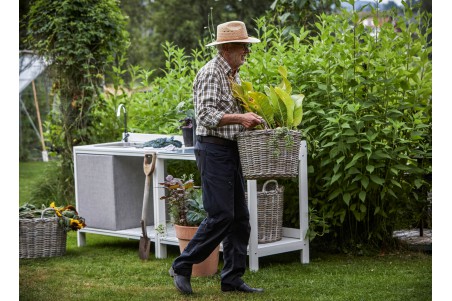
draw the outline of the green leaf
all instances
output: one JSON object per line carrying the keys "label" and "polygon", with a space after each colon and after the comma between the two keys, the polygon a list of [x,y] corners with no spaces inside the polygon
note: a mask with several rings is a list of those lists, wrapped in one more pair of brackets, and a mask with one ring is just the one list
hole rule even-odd
{"label": "green leaf", "polygon": [[372,165],[367,165],[366,168],[367,172],[368,170],[370,174],[371,173],[373,172],[375,167]]}
{"label": "green leaf", "polygon": [[340,188],[335,189],[328,197],[328,200],[331,200],[335,198],[341,193],[342,193],[342,189]]}
{"label": "green leaf", "polygon": [[350,169],[348,173],[351,174],[358,174],[362,173],[355,167],[354,167],[350,168]]}
{"label": "green leaf", "polygon": [[289,95],[292,93],[292,88],[290,83],[287,78],[287,69],[283,66],[279,66],[278,69],[278,71],[282,77],[282,80],[279,86],[277,87],[283,90]]}
{"label": "green leaf", "polygon": [[361,183],[364,188],[367,189],[369,182],[369,178],[365,176],[363,176],[361,180]]}
{"label": "green leaf", "polygon": [[378,206],[375,208],[374,215],[377,215],[380,211],[380,207]]}
{"label": "green leaf", "polygon": [[401,164],[397,164],[393,166],[394,168],[404,171],[409,171],[411,168],[409,166]]}
{"label": "green leaf", "polygon": [[415,179],[414,182],[415,187],[418,189],[423,185],[423,181],[420,179]]}
{"label": "green leaf", "polygon": [[400,188],[402,188],[401,184],[397,181],[393,179],[389,180],[391,181],[391,183]]}
{"label": "green leaf", "polygon": [[293,122],[293,126],[296,127],[301,123],[303,115],[303,110],[302,103],[305,96],[302,94],[297,94],[291,96],[294,101],[294,107]]}
{"label": "green leaf", "polygon": [[287,117],[284,119],[287,120],[287,127],[292,128],[294,123],[294,118],[293,120],[294,112],[294,108],[295,106],[294,101],[290,95],[285,91],[279,87],[275,87],[275,91],[279,98],[280,99],[282,100],[285,105]]}
{"label": "green leaf", "polygon": [[363,204],[361,204],[360,207],[360,211],[364,213],[367,211],[367,207]]}
{"label": "green leaf", "polygon": [[345,219],[346,215],[346,211],[344,210],[343,209],[340,213],[340,222],[343,223]]}
{"label": "green leaf", "polygon": [[352,161],[348,163],[345,167],[345,171],[346,170],[352,167],[357,163],[355,162],[357,161],[353,160]]}
{"label": "green leaf", "polygon": [[254,112],[263,117],[266,121],[268,125],[273,125],[274,123],[274,111],[269,99],[268,96],[260,92],[259,92],[252,91],[247,94],[251,97],[248,102],[250,107],[254,108]]}
{"label": "green leaf", "polygon": [[363,202],[365,202],[366,196],[366,191],[360,191],[359,195],[359,199]]}
{"label": "green leaf", "polygon": [[385,181],[381,178],[376,175],[370,175],[370,177],[371,181],[379,185],[383,185]]}
{"label": "green leaf", "polygon": [[335,174],[332,178],[332,179],[330,183],[330,185],[334,183],[336,181],[341,177],[342,177],[342,173],[337,173],[339,174]]}
{"label": "green leaf", "polygon": [[344,201],[347,205],[348,207],[351,197],[350,193],[346,193],[343,195],[343,199]]}
{"label": "green leaf", "polygon": [[393,197],[397,199],[398,197],[397,196],[392,189],[388,188],[389,195],[390,193]]}

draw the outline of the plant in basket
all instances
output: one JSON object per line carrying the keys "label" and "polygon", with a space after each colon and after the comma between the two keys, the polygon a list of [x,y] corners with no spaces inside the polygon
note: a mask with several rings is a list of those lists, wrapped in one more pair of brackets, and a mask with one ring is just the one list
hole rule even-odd
{"label": "plant in basket", "polygon": [[[292,94],[292,87],[287,77],[287,69],[283,66],[279,66],[278,71],[282,78],[281,84],[274,86],[264,86],[265,93],[254,90],[251,82],[244,81],[240,84],[231,81],[231,87],[234,97],[240,100],[241,104],[245,111],[253,112],[259,115],[264,119],[265,128],[261,130],[258,129],[239,133],[237,137],[242,166],[245,178],[250,179],[279,178],[277,177],[286,178],[293,177],[297,175],[299,145],[301,140],[301,134],[297,128],[301,123],[303,114],[302,103],[304,98],[304,94]],[[284,160],[284,164],[280,164],[278,161]],[[253,144],[253,148],[248,147]]]}
{"label": "plant in basket", "polygon": [[254,91],[251,82],[243,81],[241,85],[232,81],[232,89],[234,97],[239,99],[243,108],[249,112],[253,112],[259,115],[265,120],[267,127],[271,129],[284,128],[291,130],[296,130],[298,125],[301,123],[303,114],[302,103],[304,98],[303,94],[292,94],[292,87],[287,77],[287,69],[283,66],[279,66],[278,71],[282,78],[281,83],[277,86],[264,86],[265,93]]}
{"label": "plant in basket", "polygon": [[66,230],[64,231],[69,231],[71,230],[76,231],[85,227],[86,227],[85,220],[83,217],[79,216],[74,206],[70,205],[63,207],[56,207],[54,202],[52,202],[49,206],[55,210],[55,214],[57,215],[59,219],[59,224]]}
{"label": "plant in basket", "polygon": [[67,232],[72,230],[76,231],[85,227],[86,227],[85,220],[83,217],[79,216],[74,206],[70,205],[60,207],[56,207],[55,202],[52,202],[49,207],[41,206],[41,209],[37,209],[34,205],[30,204],[25,204],[19,208],[19,219],[31,219],[48,218],[57,217],[58,225],[63,228]]}
{"label": "plant in basket", "polygon": [[19,208],[19,258],[34,258],[60,256],[64,255],[66,250],[66,244],[67,232],[72,230],[76,231],[86,226],[85,219],[79,216],[74,206],[70,205],[63,207],[57,207],[53,202],[47,209],[43,204],[40,210],[33,205],[27,203]]}

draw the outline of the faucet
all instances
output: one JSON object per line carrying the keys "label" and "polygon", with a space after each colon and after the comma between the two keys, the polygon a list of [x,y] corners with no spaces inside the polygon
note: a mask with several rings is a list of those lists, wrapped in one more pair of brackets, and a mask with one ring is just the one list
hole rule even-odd
{"label": "faucet", "polygon": [[124,136],[123,140],[124,142],[128,142],[129,133],[127,131],[127,113],[126,108],[124,104],[120,104],[117,109],[117,117],[120,117],[121,108],[123,109],[124,121]]}

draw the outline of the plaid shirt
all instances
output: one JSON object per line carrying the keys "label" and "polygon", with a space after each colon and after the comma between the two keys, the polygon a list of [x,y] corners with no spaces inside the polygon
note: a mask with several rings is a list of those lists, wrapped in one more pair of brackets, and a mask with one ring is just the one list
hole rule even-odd
{"label": "plaid shirt", "polygon": [[[193,95],[197,126],[196,135],[201,136],[215,136],[231,140],[234,140],[237,133],[244,130],[243,126],[238,124],[228,125],[217,127],[224,114],[230,114],[243,113],[242,109],[239,103],[232,95],[231,87],[229,79],[231,68],[224,58],[218,55],[201,68],[196,77],[193,86]],[[234,79],[238,83],[240,83],[240,78],[237,72]]]}

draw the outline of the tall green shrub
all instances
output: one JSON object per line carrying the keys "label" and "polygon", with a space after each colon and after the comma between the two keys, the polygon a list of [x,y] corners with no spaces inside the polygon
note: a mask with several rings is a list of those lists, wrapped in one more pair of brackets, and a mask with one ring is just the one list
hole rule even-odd
{"label": "tall green shrub", "polygon": [[28,16],[27,33],[27,44],[29,48],[45,58],[51,65],[52,77],[54,84],[53,90],[58,109],[49,114],[51,119],[47,124],[47,138],[51,141],[53,150],[57,150],[62,159],[63,187],[67,187],[63,198],[72,203],[74,193],[72,151],[74,146],[81,144],[87,144],[92,141],[90,132],[92,125],[97,123],[96,116],[91,114],[93,106],[99,99],[101,85],[103,84],[103,76],[106,68],[114,59],[116,54],[124,52],[128,45],[128,39],[125,27],[125,20],[118,6],[119,1],[113,0],[36,0],[31,4]]}
{"label": "tall green shrub", "polygon": [[[427,42],[427,36],[431,31],[429,15],[413,15],[410,8],[406,7],[405,15],[399,19],[400,32],[396,32],[390,23],[383,23],[377,36],[363,26],[359,11],[343,12],[337,15],[321,15],[316,23],[317,34],[305,41],[306,33],[302,29],[299,35],[293,35],[292,40],[274,45],[264,45],[255,52],[247,69],[248,75],[258,82],[271,78],[271,71],[261,71],[259,57],[269,58],[263,64],[266,70],[276,70],[275,64],[285,63],[289,70],[289,79],[306,97],[303,103],[304,116],[301,128],[309,147],[309,186],[310,206],[320,219],[323,230],[328,231],[340,241],[352,241],[381,242],[391,237],[392,231],[396,226],[404,226],[402,220],[416,221],[426,205],[428,192],[431,188],[432,120],[431,104],[432,98],[432,66],[429,57],[431,50]],[[264,36],[271,32],[270,39],[277,42],[279,35],[275,38],[276,28],[265,29]],[[318,234],[313,225],[309,234],[312,238]],[[323,222],[329,224],[325,229]]]}

